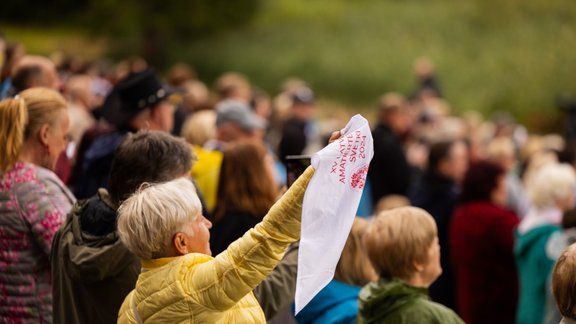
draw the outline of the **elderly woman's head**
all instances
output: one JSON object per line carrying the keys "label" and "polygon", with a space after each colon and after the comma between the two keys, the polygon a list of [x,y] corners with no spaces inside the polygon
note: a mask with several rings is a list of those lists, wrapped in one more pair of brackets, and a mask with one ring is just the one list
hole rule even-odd
{"label": "elderly woman's head", "polygon": [[5,145],[0,153],[0,172],[7,172],[13,165],[19,159],[53,170],[59,156],[68,144],[69,121],[66,101],[58,92],[45,88],[32,88],[21,92],[15,99],[7,99],[0,102],[0,137],[5,141]]}
{"label": "elderly woman's head", "polygon": [[432,216],[422,209],[414,207],[401,207],[382,212],[374,218],[364,237],[364,241],[367,253],[377,273],[382,277],[387,278],[396,277],[402,279],[415,286],[427,287],[436,280],[442,272],[439,259],[440,255],[436,224]]}
{"label": "elderly woman's head", "polygon": [[576,187],[576,174],[573,168],[567,164],[549,163],[538,170],[527,188],[528,193],[534,207],[538,208],[555,207],[564,210],[572,208],[574,204],[574,191]]}
{"label": "elderly woman's head", "polygon": [[180,178],[175,180],[159,184],[150,185],[141,189],[123,202],[118,211],[118,235],[127,248],[142,259],[152,259],[182,255],[190,253],[200,253],[211,255],[209,243],[209,231],[211,224],[201,213],[201,205],[193,184],[188,178]]}

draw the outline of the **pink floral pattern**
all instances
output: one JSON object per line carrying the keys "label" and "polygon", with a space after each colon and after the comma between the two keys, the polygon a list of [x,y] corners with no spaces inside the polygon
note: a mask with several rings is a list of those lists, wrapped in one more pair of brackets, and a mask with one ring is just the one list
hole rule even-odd
{"label": "pink floral pattern", "polygon": [[0,181],[0,323],[19,323],[23,322],[46,323],[52,322],[50,274],[49,254],[52,241],[55,233],[64,221],[75,200],[70,192],[54,173],[46,169],[30,164],[18,162]]}

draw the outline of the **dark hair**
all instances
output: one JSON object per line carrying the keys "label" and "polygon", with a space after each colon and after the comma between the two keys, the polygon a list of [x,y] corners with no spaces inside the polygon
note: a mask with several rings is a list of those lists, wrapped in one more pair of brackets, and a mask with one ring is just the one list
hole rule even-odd
{"label": "dark hair", "polygon": [[557,153],[558,157],[558,161],[561,163],[566,163],[572,165],[576,163],[576,144],[568,144],[562,151],[558,152]]}
{"label": "dark hair", "polygon": [[570,209],[565,211],[564,211],[561,224],[563,229],[567,229],[576,227],[576,209]]}
{"label": "dark hair", "polygon": [[114,203],[118,205],[135,192],[143,182],[163,182],[172,180],[189,172],[195,158],[190,147],[182,138],[178,138],[164,132],[156,131],[140,131],[135,134],[129,134],[116,150],[111,169],[109,183],[109,193]]}
{"label": "dark hair", "polygon": [[496,187],[498,183],[498,179],[505,174],[505,170],[499,165],[494,162],[485,160],[482,160],[471,163],[466,173],[462,186],[462,191],[460,196],[461,202],[482,201],[490,201],[492,192]]}
{"label": "dark hair", "polygon": [[450,156],[451,148],[457,141],[442,141],[433,144],[430,148],[428,158],[428,172],[434,172],[438,169],[440,162],[444,160]]}
{"label": "dark hair", "polygon": [[38,65],[31,65],[27,66],[24,66],[18,69],[15,72],[12,78],[12,85],[17,94],[18,93],[28,88],[33,80],[42,76],[43,72],[42,67]]}

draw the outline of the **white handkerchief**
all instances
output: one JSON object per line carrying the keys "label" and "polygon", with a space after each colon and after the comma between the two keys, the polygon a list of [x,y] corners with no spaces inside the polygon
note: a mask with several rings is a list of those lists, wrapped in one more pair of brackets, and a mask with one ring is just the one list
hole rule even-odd
{"label": "white handkerchief", "polygon": [[311,164],[315,168],[315,172],[307,188],[303,202],[300,246],[298,260],[298,269],[295,300],[295,310],[296,314],[327,284],[332,280],[335,269],[353,222],[365,183],[369,164],[373,156],[373,141],[367,120],[359,115],[355,115],[346,126],[340,139],[330,144],[312,157]]}

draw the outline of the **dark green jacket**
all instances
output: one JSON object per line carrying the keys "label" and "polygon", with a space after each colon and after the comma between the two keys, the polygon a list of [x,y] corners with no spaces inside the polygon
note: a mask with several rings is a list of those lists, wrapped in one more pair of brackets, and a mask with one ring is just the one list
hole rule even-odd
{"label": "dark green jacket", "polygon": [[110,200],[108,193],[101,188],[98,195],[86,200],[80,201],[74,206],[65,223],[58,231],[53,240],[51,261],[52,265],[53,287],[53,313],[54,323],[66,324],[71,323],[116,323],[119,309],[125,297],[134,287],[140,271],[140,260],[127,249],[120,241],[116,231],[116,210]]}
{"label": "dark green jacket", "polygon": [[447,324],[456,323],[464,323],[454,311],[440,304],[430,301],[427,289],[414,287],[397,278],[387,279],[381,278],[379,281],[368,284],[361,291],[359,297],[359,313],[357,323],[363,324],[374,323],[392,323],[396,324],[429,323]]}

